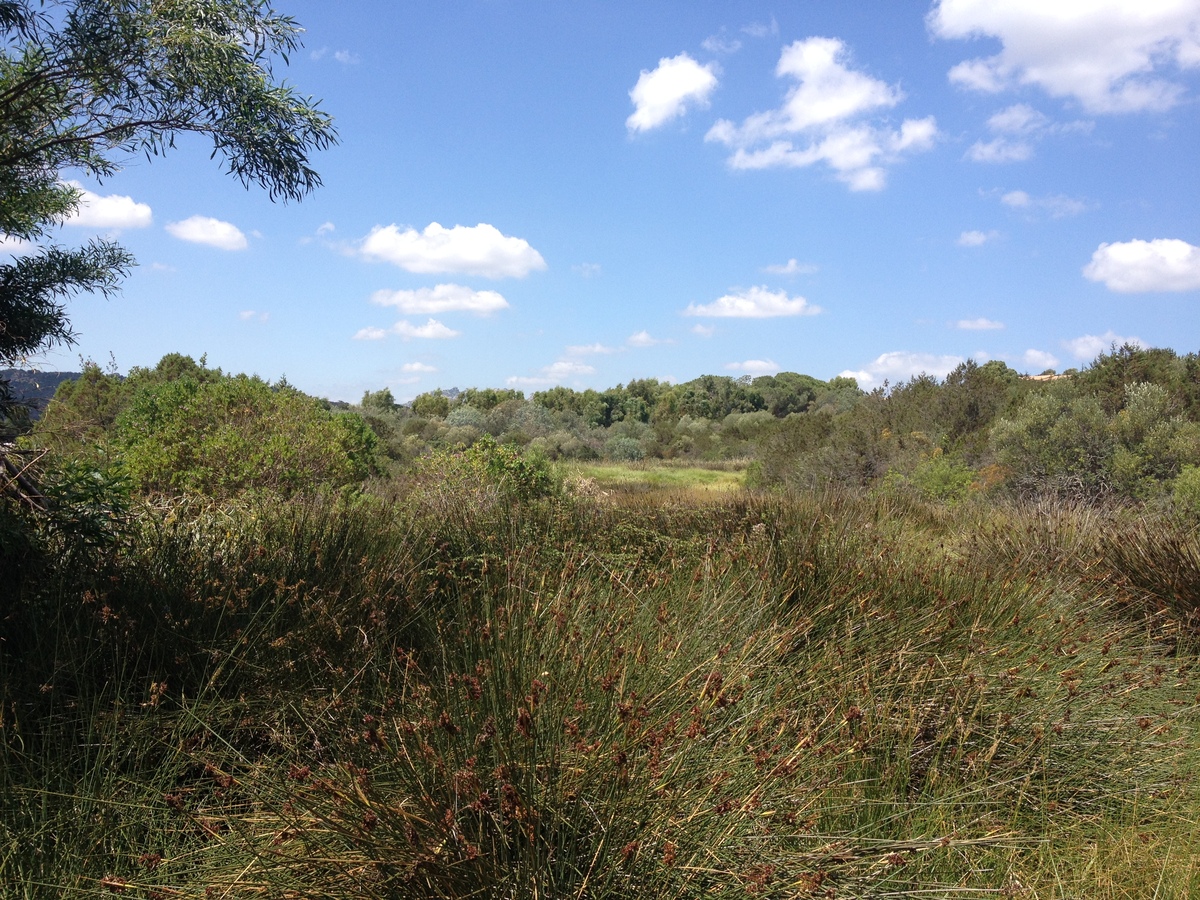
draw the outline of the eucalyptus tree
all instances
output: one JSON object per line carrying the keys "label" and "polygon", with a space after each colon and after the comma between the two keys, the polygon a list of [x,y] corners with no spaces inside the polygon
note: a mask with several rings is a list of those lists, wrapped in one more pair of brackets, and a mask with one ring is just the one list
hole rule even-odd
{"label": "eucalyptus tree", "polygon": [[[74,340],[64,303],[75,291],[113,292],[134,263],[131,254],[112,240],[96,239],[77,249],[54,244],[54,231],[78,206],[81,194],[63,178],[78,174],[104,179],[116,173],[130,156],[160,156],[183,133],[207,135],[232,177],[264,188],[273,200],[298,200],[321,183],[308,158],[337,141],[331,118],[313,101],[276,79],[274,68],[299,47],[300,27],[292,18],[278,14],[267,0],[0,0],[0,236],[4,249],[20,251],[0,267],[0,366],[10,365],[35,351]],[[0,417],[11,406],[0,383]]]}

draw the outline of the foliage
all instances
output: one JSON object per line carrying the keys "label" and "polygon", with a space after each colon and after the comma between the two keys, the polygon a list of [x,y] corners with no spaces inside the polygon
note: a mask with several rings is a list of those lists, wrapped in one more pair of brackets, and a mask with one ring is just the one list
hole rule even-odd
{"label": "foliage", "polygon": [[[36,5],[30,0],[4,0],[0,32],[0,233],[30,242],[45,238],[78,207],[80,191],[62,178],[64,170],[111,177],[130,154],[158,155],[172,145],[177,135],[190,132],[208,135],[234,177],[265,187],[272,198],[298,199],[321,183],[308,161],[309,152],[329,146],[336,138],[329,117],[272,77],[273,62],[299,47],[297,23],[274,12],[268,0],[54,0]],[[37,349],[73,341],[63,300],[75,291],[113,292],[134,261],[128,252],[109,240],[94,240],[78,250],[49,245],[0,267],[0,366],[7,366]],[[0,390],[0,416],[6,415],[6,392]]]}
{"label": "foliage", "polygon": [[[413,498],[223,505],[193,502],[138,510],[125,538],[103,559],[68,556],[47,579],[1,581],[0,680],[0,880],[14,896],[316,896],[342,898],[725,896],[1189,896],[1199,886],[1195,660],[1185,644],[1149,641],[1147,625],[1170,617],[1140,598],[1191,583],[1186,565],[1157,577],[1174,546],[1195,549],[1195,536],[1166,519],[1140,521],[1057,507],[958,507],[942,522],[905,516],[891,499],[824,495],[663,504],[583,500],[465,506],[452,517]],[[1144,548],[1118,559],[1115,546]]]}
{"label": "foliage", "polygon": [[115,423],[114,439],[127,471],[142,491],[156,493],[198,493],[213,497],[226,497],[254,489],[290,494],[360,482],[374,467],[375,438],[360,417],[349,413],[330,414],[312,399],[293,389],[275,389],[259,379],[241,375],[203,382],[187,376],[159,384],[149,384],[136,390]]}

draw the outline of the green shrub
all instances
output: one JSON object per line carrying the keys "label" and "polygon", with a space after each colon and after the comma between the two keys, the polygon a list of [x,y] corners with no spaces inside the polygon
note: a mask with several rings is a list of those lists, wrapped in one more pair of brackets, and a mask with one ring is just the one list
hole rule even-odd
{"label": "green shrub", "polygon": [[114,443],[121,450],[128,473],[141,490],[158,494],[196,493],[218,498],[261,489],[284,495],[338,487],[363,480],[376,466],[376,437],[360,416],[350,413],[333,413],[323,409],[319,402],[291,388],[274,389],[260,379],[241,375],[203,383],[190,377],[143,387],[135,392],[127,409],[116,418]]}

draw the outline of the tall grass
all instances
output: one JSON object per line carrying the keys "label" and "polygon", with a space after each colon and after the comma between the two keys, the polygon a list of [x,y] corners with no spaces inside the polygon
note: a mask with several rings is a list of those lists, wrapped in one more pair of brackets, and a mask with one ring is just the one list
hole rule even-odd
{"label": "tall grass", "polygon": [[1199,890],[1195,658],[1160,625],[1169,616],[1129,585],[1195,539],[1172,524],[1032,508],[940,510],[909,501],[839,495],[658,502],[637,495],[600,502],[580,498],[512,504],[492,495],[472,503],[430,485],[407,495],[233,507],[185,505],[142,510],[113,555],[33,580],[8,600],[1,681],[0,881],[5,896],[318,897],[330,898],[824,896],[1185,897]]}

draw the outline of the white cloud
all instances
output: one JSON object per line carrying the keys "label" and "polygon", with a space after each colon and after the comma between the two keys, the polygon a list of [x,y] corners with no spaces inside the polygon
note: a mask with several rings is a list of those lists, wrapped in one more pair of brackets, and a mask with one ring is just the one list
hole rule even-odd
{"label": "white cloud", "polygon": [[899,131],[861,121],[864,117],[895,107],[905,96],[899,89],[848,67],[849,52],[843,42],[833,38],[811,37],[784,48],[775,72],[778,77],[790,77],[797,82],[788,92],[781,108],[749,115],[740,126],[724,118],[712,125],[705,139],[735,148],[727,163],[735,169],[760,169],[778,167],[807,167],[823,161],[853,190],[879,190],[885,185],[885,166],[898,160],[901,154],[931,149],[938,134],[934,117],[904,120]]}
{"label": "white cloud", "polygon": [[660,59],[658,66],[652,71],[642,70],[635,86],[629,93],[636,111],[627,118],[626,125],[630,132],[647,131],[683,115],[690,105],[707,107],[709,96],[718,84],[715,64],[701,65],[685,52],[674,57]]}
{"label": "white cloud", "polygon": [[632,334],[628,339],[626,343],[630,346],[640,348],[646,348],[665,343],[670,343],[665,339],[658,339],[651,336],[648,331],[644,330]]}
{"label": "white cloud", "polygon": [[1102,243],[1083,270],[1084,277],[1093,281],[1102,281],[1111,291],[1125,293],[1190,291],[1200,289],[1200,248],[1178,239],[1157,239],[1149,241],[1137,240],[1114,243]]}
{"label": "white cloud", "polygon": [[767,23],[754,22],[742,27],[741,32],[749,36],[756,38],[763,38],[774,35],[778,35],[780,30],[778,23],[772,15],[771,21]]}
{"label": "white cloud", "polygon": [[17,257],[32,254],[38,250],[38,245],[30,241],[9,235],[0,233],[0,252],[13,257]]}
{"label": "white cloud", "polygon": [[861,370],[848,370],[841,372],[839,376],[855,378],[861,389],[869,390],[882,384],[885,380],[892,384],[907,380],[922,373],[941,378],[964,361],[961,357],[950,355],[940,355],[902,351],[892,351],[881,355]]}
{"label": "white cloud", "polygon": [[411,362],[402,365],[401,370],[407,373],[434,373],[438,371],[436,367],[420,362]]}
{"label": "white cloud", "polygon": [[405,320],[401,320],[393,326],[392,331],[406,340],[413,338],[426,339],[447,339],[459,336],[460,332],[451,329],[435,319],[429,318],[425,325],[419,326],[413,326]]}
{"label": "white cloud", "polygon": [[810,264],[800,264],[797,259],[791,258],[784,264],[773,264],[765,267],[764,271],[771,274],[785,275],[812,274],[818,271],[818,266]]}
{"label": "white cloud", "polygon": [[1089,208],[1089,204],[1084,201],[1062,195],[1049,195],[1035,198],[1025,191],[1021,190],[1014,190],[1003,194],[1000,198],[1000,203],[1014,209],[1022,209],[1031,211],[1042,210],[1049,214],[1051,218],[1063,218],[1083,213]]}
{"label": "white cloud", "polygon": [[316,229],[316,234],[319,236],[323,236],[332,233],[337,229],[332,221],[326,221]]}
{"label": "white cloud", "polygon": [[956,242],[959,246],[970,247],[977,247],[982,245],[999,237],[999,232],[995,231],[984,232],[976,230],[970,230],[961,233]]}
{"label": "white cloud", "polygon": [[690,316],[731,318],[763,318],[804,315],[814,315],[822,311],[820,307],[809,304],[803,296],[789,298],[785,290],[772,292],[766,286],[758,286],[738,293],[725,295],[708,304],[690,304],[682,314]]}
{"label": "white cloud", "polygon": [[547,269],[544,258],[523,239],[504,235],[492,225],[484,223],[471,227],[458,225],[448,229],[435,222],[419,232],[412,228],[402,230],[394,224],[384,227],[376,226],[362,242],[360,252],[365,258],[389,262],[407,271],[423,274],[456,273],[478,275],[491,278],[524,277],[531,272]]}
{"label": "white cloud", "polygon": [[1138,347],[1146,347],[1145,343],[1139,338],[1135,336],[1121,336],[1110,330],[1101,335],[1084,335],[1080,337],[1062,342],[1064,347],[1078,360],[1089,361],[1101,354],[1106,352],[1113,346],[1120,346],[1128,344]]}
{"label": "white cloud", "polygon": [[955,323],[955,327],[961,330],[999,330],[1005,327],[1003,323],[986,318],[982,317],[974,319],[968,319],[960,320]]}
{"label": "white cloud", "polygon": [[574,376],[578,376],[595,374],[595,368],[586,364],[571,360],[560,359],[552,364],[541,369],[539,375],[533,376],[511,376],[505,380],[511,386],[518,387],[534,387],[554,385]]}
{"label": "white cloud", "polygon": [[102,229],[144,228],[152,224],[152,211],[149,205],[137,202],[128,196],[114,194],[102,196],[85,189],[76,181],[66,182],[78,191],[80,195],[77,208],[73,214],[64,221],[65,225]]}
{"label": "white cloud", "polygon": [[336,61],[344,65],[354,65],[360,63],[360,57],[346,50],[334,51],[333,57]]}
{"label": "white cloud", "polygon": [[703,49],[710,53],[727,55],[737,52],[742,46],[741,41],[736,39],[726,37],[724,34],[720,34],[710,36],[703,41],[701,45]]}
{"label": "white cloud", "polygon": [[1033,154],[1032,145],[1024,141],[1014,141],[1001,137],[987,142],[977,141],[967,151],[968,158],[975,162],[990,163],[997,163],[1018,162],[1030,159]]}
{"label": "white cloud", "polygon": [[270,313],[251,310],[244,310],[238,313],[240,321],[252,321],[265,322],[269,320]]}
{"label": "white cloud", "polygon": [[1029,370],[1036,370],[1039,372],[1049,369],[1054,369],[1058,366],[1059,362],[1058,358],[1051,353],[1035,349],[1027,349],[1022,356],[1022,363]]}
{"label": "white cloud", "polygon": [[407,341],[411,339],[448,339],[460,336],[460,332],[451,329],[435,319],[431,318],[423,325],[415,326],[406,320],[397,321],[390,329],[383,329],[373,326],[360,329],[353,337],[357,340],[380,340],[390,335],[396,335]]}
{"label": "white cloud", "polygon": [[615,353],[616,349],[597,342],[589,345],[573,345],[566,347],[566,353],[573,355],[605,355]]}
{"label": "white cloud", "polygon": [[185,241],[202,244],[229,251],[244,250],[248,245],[247,238],[235,225],[210,217],[196,215],[178,222],[168,223],[165,227],[172,236]]}
{"label": "white cloud", "polygon": [[712,326],[698,323],[691,328],[692,332],[705,339],[710,338],[715,334],[716,328]]}
{"label": "white cloud", "polygon": [[752,375],[773,375],[781,371],[781,367],[772,360],[764,360],[753,359],[740,362],[733,362],[725,364],[724,369],[732,371],[737,371]]}
{"label": "white cloud", "polygon": [[579,274],[585,278],[590,278],[599,276],[602,271],[601,265],[596,263],[581,263],[572,266],[572,270]]}
{"label": "white cloud", "polygon": [[483,316],[496,311],[509,308],[509,304],[502,295],[494,291],[478,291],[456,284],[440,284],[432,288],[422,288],[414,290],[379,290],[372,295],[371,300],[378,305],[395,306],[406,314],[435,314],[453,311],[468,311]]}
{"label": "white cloud", "polygon": [[989,141],[979,140],[969,148],[966,155],[971,161],[987,163],[1002,163],[1024,161],[1032,157],[1034,150],[1033,144],[1049,135],[1090,131],[1094,123],[1082,121],[1054,123],[1044,114],[1026,104],[1019,103],[996,112],[987,121],[987,127],[996,137]]}
{"label": "white cloud", "polygon": [[1030,84],[1057,98],[1073,98],[1091,113],[1116,113],[1167,109],[1181,101],[1185,88],[1170,78],[1173,67],[1186,68],[1200,65],[1200,8],[1194,0],[1151,0],[1137,4],[1122,0],[1092,0],[1088,2],[1047,2],[1043,0],[938,0],[927,21],[934,35],[947,39],[998,38],[1002,48],[998,55],[965,61],[950,69],[950,81],[967,88],[992,94]]}

